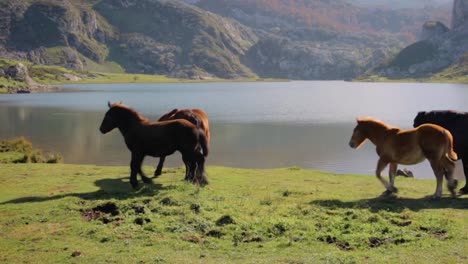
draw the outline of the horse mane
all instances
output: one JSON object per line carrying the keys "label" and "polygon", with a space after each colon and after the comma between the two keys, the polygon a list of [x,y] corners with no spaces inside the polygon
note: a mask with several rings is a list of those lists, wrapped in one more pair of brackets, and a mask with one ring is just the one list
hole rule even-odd
{"label": "horse mane", "polygon": [[382,121],[372,117],[364,117],[362,118],[358,118],[357,120],[358,124],[363,123],[373,124],[382,126],[387,128],[388,129],[397,129],[399,128],[389,125],[386,123]]}
{"label": "horse mane", "polygon": [[143,123],[148,123],[150,122],[149,119],[148,119],[144,117],[138,112],[129,106],[126,105],[122,103],[113,103],[112,105],[111,103],[111,108],[114,107],[121,109],[122,109],[128,112],[132,115],[139,121]]}

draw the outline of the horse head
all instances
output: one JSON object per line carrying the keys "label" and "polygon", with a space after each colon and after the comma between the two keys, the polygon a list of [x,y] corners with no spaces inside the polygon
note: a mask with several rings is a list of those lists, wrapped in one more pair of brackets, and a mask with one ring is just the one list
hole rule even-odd
{"label": "horse head", "polygon": [[364,131],[365,127],[364,129],[365,124],[359,119],[357,119],[357,124],[353,131],[349,144],[350,147],[356,149],[360,147],[365,141],[367,138],[367,137]]}
{"label": "horse head", "polygon": [[427,122],[426,120],[427,114],[428,113],[424,111],[420,111],[416,116],[414,119],[413,126],[415,128]]}
{"label": "horse head", "polygon": [[100,126],[100,132],[103,134],[105,134],[111,131],[118,126],[118,119],[116,116],[116,110],[115,103],[113,104],[110,102],[108,102],[108,105],[109,109],[106,113],[102,122]]}

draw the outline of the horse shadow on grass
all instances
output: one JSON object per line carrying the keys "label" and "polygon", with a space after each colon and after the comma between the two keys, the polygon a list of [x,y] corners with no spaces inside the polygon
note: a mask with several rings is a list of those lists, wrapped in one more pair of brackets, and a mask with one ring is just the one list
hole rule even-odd
{"label": "horse shadow on grass", "polygon": [[356,209],[367,209],[372,212],[376,212],[384,210],[395,212],[401,212],[407,209],[414,211],[419,211],[425,209],[445,209],[449,208],[456,209],[468,209],[468,199],[464,198],[460,198],[454,199],[455,198],[444,197],[438,200],[432,200],[428,197],[418,198],[390,197],[392,198],[376,197],[377,198],[364,199],[352,201],[343,201],[335,199],[314,200],[310,202],[310,204],[333,209],[343,208]]}
{"label": "horse shadow on grass", "polygon": [[101,179],[94,182],[95,186],[99,187],[99,190],[93,192],[79,193],[64,193],[48,196],[35,196],[23,197],[3,202],[0,205],[9,204],[18,204],[25,203],[42,202],[60,199],[67,197],[77,197],[86,200],[102,200],[111,199],[124,200],[134,198],[152,197],[158,194],[162,190],[174,189],[174,186],[164,186],[158,183],[140,185],[140,189],[134,190],[128,182],[128,176],[115,179]]}

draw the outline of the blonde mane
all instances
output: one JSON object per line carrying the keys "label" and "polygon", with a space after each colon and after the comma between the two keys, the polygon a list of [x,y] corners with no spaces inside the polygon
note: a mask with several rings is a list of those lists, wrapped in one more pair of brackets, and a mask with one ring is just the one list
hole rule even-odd
{"label": "blonde mane", "polygon": [[363,117],[361,118],[357,118],[357,121],[360,125],[361,123],[377,125],[382,126],[388,129],[398,129],[398,127],[392,126],[378,119],[371,117]]}

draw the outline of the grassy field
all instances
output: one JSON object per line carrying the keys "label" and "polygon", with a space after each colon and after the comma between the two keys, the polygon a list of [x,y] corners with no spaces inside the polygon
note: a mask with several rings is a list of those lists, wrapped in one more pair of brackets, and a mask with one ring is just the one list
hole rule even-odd
{"label": "grassy field", "polygon": [[[341,175],[295,168],[268,170],[253,170],[217,167],[208,167],[210,186],[200,189],[182,181],[184,172],[181,168],[170,168],[151,185],[145,185],[138,191],[133,191],[128,182],[128,167],[108,167],[55,164],[0,164],[0,262],[5,263],[436,263],[468,263],[468,196],[452,199],[446,196],[438,202],[425,198],[435,190],[435,181],[398,178],[396,183],[400,190],[398,198],[377,198],[383,189],[380,183],[372,176]],[[145,167],[149,175],[154,168]]]}

